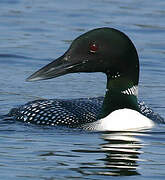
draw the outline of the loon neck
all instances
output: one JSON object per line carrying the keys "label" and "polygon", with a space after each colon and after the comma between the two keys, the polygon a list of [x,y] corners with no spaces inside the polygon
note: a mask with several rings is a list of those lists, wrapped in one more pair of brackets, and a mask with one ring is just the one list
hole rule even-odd
{"label": "loon neck", "polygon": [[134,83],[129,79],[125,77],[120,77],[114,76],[116,77],[110,78],[107,74],[107,83],[106,94],[103,103],[101,112],[98,119],[106,117],[108,115],[112,112],[119,109],[127,108],[135,110],[140,112],[140,110],[138,106],[137,96],[138,94],[138,83],[136,84]]}

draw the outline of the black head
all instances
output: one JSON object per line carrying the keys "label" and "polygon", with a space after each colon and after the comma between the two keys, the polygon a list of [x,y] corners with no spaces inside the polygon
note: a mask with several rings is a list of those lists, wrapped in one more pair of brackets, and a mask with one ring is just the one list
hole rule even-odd
{"label": "black head", "polygon": [[32,81],[48,79],[57,77],[66,74],[70,73],[83,72],[101,72],[106,73],[109,77],[113,77],[116,75],[120,74],[120,76],[125,76],[129,78],[136,84],[138,84],[139,72],[139,62],[137,53],[136,49],[130,39],[123,33],[115,29],[111,28],[98,28],[85,33],[74,40],[68,50],[60,57],[36,72],[27,79],[27,81]]}

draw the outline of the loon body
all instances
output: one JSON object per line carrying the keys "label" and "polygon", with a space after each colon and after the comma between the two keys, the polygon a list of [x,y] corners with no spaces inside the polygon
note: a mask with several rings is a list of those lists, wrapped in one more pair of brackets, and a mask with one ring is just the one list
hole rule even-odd
{"label": "loon body", "polygon": [[[10,111],[9,116],[12,116],[15,120],[39,125],[56,126],[63,126],[71,128],[81,128],[87,130],[98,130],[100,131],[107,130],[108,127],[103,124],[103,127],[98,126],[102,122],[102,118],[99,122],[98,120],[98,116],[100,112],[103,103],[104,97],[96,97],[92,98],[88,98],[72,99],[68,100],[62,99],[39,100],[36,100],[20,106],[18,108],[14,108]],[[163,118],[162,118],[156,113],[154,113],[152,109],[146,106],[143,102],[139,102],[138,105],[142,114],[146,117],[158,122],[163,122]],[[112,121],[114,121],[114,117],[111,121],[108,121],[110,125],[110,129],[114,131],[115,130],[129,130],[132,128],[128,128],[128,122],[123,120],[124,119],[120,112],[120,119],[114,123]],[[131,130],[140,129],[137,124],[134,122],[135,127]],[[141,129],[147,128],[143,123]],[[122,124],[119,123],[122,117]],[[107,116],[107,120],[112,118]],[[127,113],[128,116],[130,120],[129,112]],[[143,118],[138,119],[143,121]],[[150,124],[153,125],[153,123]],[[123,125],[124,122],[124,127]]]}
{"label": "loon body", "polygon": [[[33,74],[26,81],[35,81],[53,78],[70,73],[85,72],[102,72],[106,74],[107,78],[107,85],[105,97],[91,98],[85,98],[69,100],[56,99],[48,100],[38,100],[30,102],[17,108],[12,109],[8,115],[11,116],[16,120],[35,124],[57,126],[57,125],[69,127],[75,127],[92,130],[128,130],[138,128],[138,129],[151,128],[154,124],[150,119],[161,122],[164,120],[159,115],[154,113],[152,110],[142,103],[138,102],[137,98],[138,94],[139,68],[139,60],[137,52],[132,42],[124,33],[112,28],[99,28],[90,31],[80,36],[73,41],[69,49],[60,57]],[[112,125],[122,122],[123,124],[122,128]],[[130,126],[126,127],[126,125],[134,124],[134,127]],[[126,122],[127,118],[131,121]],[[115,115],[120,114],[120,117]]]}

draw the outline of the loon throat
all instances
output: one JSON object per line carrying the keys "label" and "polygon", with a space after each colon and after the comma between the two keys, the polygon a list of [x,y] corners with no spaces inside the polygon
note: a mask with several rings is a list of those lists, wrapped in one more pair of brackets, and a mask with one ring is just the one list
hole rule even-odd
{"label": "loon throat", "polygon": [[104,118],[114,111],[117,110],[125,108],[131,109],[140,112],[140,110],[138,106],[138,102],[137,98],[138,94],[138,85],[135,85],[135,82],[134,82],[126,77],[118,74],[118,75],[113,76],[107,75],[107,85],[105,97],[103,103],[102,110],[99,115],[97,119]]}

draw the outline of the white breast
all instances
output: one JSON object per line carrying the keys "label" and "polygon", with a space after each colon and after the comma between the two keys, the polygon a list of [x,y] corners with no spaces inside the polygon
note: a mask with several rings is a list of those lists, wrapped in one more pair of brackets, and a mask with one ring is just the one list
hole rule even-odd
{"label": "white breast", "polygon": [[154,122],[141,114],[138,112],[134,110],[128,109],[120,109],[113,112],[106,117],[95,122],[96,123],[91,124],[91,126],[94,126],[94,130],[103,131],[138,131],[151,128],[154,126]]}

